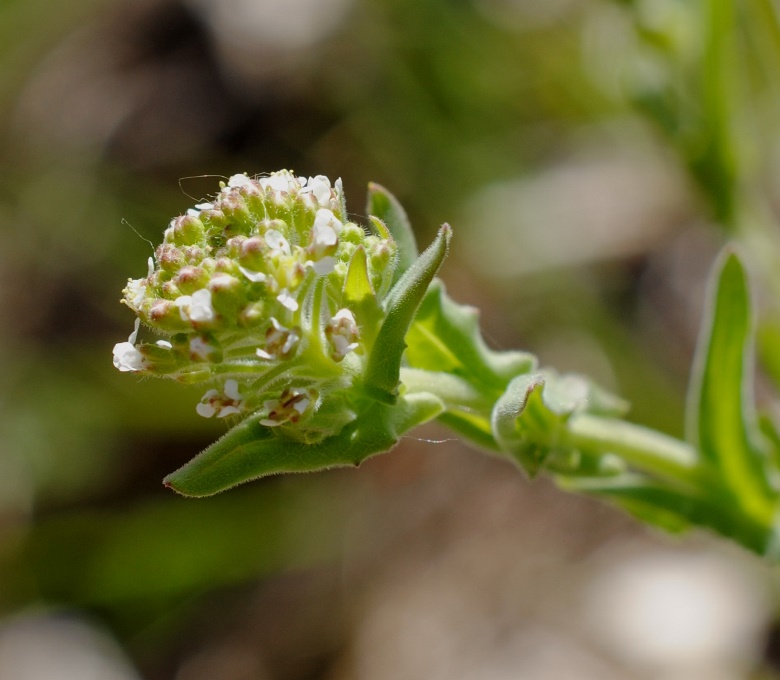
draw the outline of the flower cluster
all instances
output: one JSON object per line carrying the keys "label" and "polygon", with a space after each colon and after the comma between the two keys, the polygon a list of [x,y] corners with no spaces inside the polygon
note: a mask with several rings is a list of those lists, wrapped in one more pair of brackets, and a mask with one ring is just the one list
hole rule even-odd
{"label": "flower cluster", "polygon": [[[331,183],[327,176],[299,177],[285,170],[254,179],[244,174],[233,175],[212,200],[199,204],[171,221],[144,277],[127,281],[122,301],[137,315],[136,325],[128,340],[114,346],[114,364],[119,371],[171,377],[182,382],[211,384],[196,410],[202,417],[260,414],[262,423],[270,426],[298,422],[315,411],[322,395],[360,372],[360,361],[366,350],[359,305],[351,305],[344,289],[353,260],[359,260],[372,293],[380,298],[391,286],[397,247],[387,232],[370,233],[347,219],[341,180]],[[165,337],[155,342],[138,343],[140,324]]]}

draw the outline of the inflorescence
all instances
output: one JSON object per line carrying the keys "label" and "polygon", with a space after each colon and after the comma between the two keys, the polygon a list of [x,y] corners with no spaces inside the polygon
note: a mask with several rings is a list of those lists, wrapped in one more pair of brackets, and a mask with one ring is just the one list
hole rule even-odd
{"label": "inflorescence", "polygon": [[[341,181],[332,182],[325,176],[303,178],[285,170],[254,179],[244,174],[233,175],[212,201],[201,203],[170,222],[143,278],[129,280],[122,300],[138,317],[128,341],[115,344],[112,362],[119,371],[167,377],[186,383],[203,383],[210,386],[195,409],[203,417],[245,416],[257,413],[263,426],[294,425],[318,410],[324,394],[348,387],[361,370],[372,339],[359,305],[353,304],[344,293],[349,271],[355,260],[378,300],[388,291],[396,264],[396,245],[388,233],[371,233],[348,220]],[[138,342],[141,326],[164,337],[155,341]]]}

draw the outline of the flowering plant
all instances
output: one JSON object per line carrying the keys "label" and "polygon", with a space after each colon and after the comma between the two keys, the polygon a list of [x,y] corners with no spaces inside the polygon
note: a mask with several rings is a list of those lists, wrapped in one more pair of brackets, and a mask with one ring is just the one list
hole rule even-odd
{"label": "flowering plant", "polygon": [[[349,221],[341,182],[282,171],[255,179],[242,174],[231,177],[215,198],[172,220],[144,278],[129,280],[122,300],[137,316],[129,339],[114,346],[114,365],[121,371],[202,384],[207,388],[196,409],[198,415],[228,419],[234,426],[218,441],[164,480],[166,485],[187,496],[205,496],[264,475],[351,465],[392,448],[406,431],[435,418],[477,446],[515,462],[531,477],[546,469],[564,488],[603,496],[647,522],[675,531],[694,525],[710,528],[761,554],[776,556],[780,435],[767,418],[760,423],[750,399],[733,396],[751,394],[752,316],[747,282],[741,260],[730,250],[721,258],[714,281],[709,320],[703,332],[692,382],[688,441],[680,441],[623,420],[626,404],[582,377],[539,368],[535,357],[522,351],[497,352],[486,346],[479,331],[477,310],[453,302],[436,276],[448,250],[452,230],[445,224],[427,250],[419,254],[406,215],[396,199],[380,185],[369,185],[367,228]],[[138,342],[140,325],[163,337],[153,342]]]}

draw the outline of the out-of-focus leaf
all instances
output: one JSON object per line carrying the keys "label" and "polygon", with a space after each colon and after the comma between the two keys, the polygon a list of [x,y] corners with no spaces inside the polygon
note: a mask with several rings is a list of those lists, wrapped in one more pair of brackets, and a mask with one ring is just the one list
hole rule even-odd
{"label": "out-of-focus leaf", "polygon": [[364,385],[367,393],[385,403],[392,404],[396,401],[402,356],[406,347],[405,339],[420,304],[447,254],[451,237],[451,228],[446,224],[441,227],[435,240],[401,277],[389,292],[383,303],[386,315],[377,335],[365,372]]}
{"label": "out-of-focus leaf", "polygon": [[0,574],[5,587],[1,598],[4,606],[12,605],[21,597],[32,598],[31,592],[53,604],[126,608],[130,602],[169,602],[289,568],[304,568],[335,557],[350,495],[338,479],[304,481],[297,477],[294,481],[281,479],[265,486],[223,495],[195,505],[167,496],[111,510],[80,510],[42,519],[10,547],[7,543],[0,559]]}
{"label": "out-of-focus leaf", "polygon": [[396,268],[393,278],[394,284],[419,256],[415,237],[406,213],[404,209],[394,195],[381,185],[371,182],[368,186],[368,197],[366,214],[378,218],[387,229],[398,247]]}
{"label": "out-of-focus leaf", "polygon": [[715,268],[715,276],[706,317],[703,323],[695,360],[689,395],[687,430],[688,439],[698,450],[703,459],[717,469],[727,491],[748,514],[766,519],[773,514],[772,493],[766,474],[766,455],[761,451],[753,400],[753,372],[752,357],[753,343],[752,312],[746,275],[741,262],[733,251],[726,249]]}
{"label": "out-of-focus leaf", "polygon": [[773,549],[773,537],[767,534],[766,527],[740,512],[733,512],[729,504],[709,495],[697,497],[688,490],[681,492],[665,484],[638,474],[628,473],[617,477],[593,478],[558,477],[557,481],[560,486],[569,491],[593,494],[610,500],[641,520],[669,531],[682,531],[693,525],[709,528],[726,537],[730,537],[745,547],[761,555],[768,555]]}

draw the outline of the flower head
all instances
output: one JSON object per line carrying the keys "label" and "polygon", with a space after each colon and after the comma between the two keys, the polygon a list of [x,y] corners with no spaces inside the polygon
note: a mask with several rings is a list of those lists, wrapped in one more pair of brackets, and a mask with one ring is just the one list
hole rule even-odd
{"label": "flower head", "polygon": [[212,384],[196,408],[203,417],[258,414],[263,425],[299,427],[318,410],[322,395],[348,387],[360,373],[359,359],[346,361],[347,356],[362,357],[361,326],[378,324],[382,317],[377,303],[370,315],[349,296],[356,275],[369,295],[382,295],[392,275],[396,245],[387,232],[373,233],[347,220],[341,181],[332,182],[325,176],[302,177],[284,169],[260,178],[237,173],[229,178],[216,195],[171,220],[143,278],[129,280],[122,301],[137,315],[137,323],[165,338],[154,343],[136,343],[137,328],[129,340],[114,346],[114,365],[121,371],[165,376],[184,382],[206,382]]}

